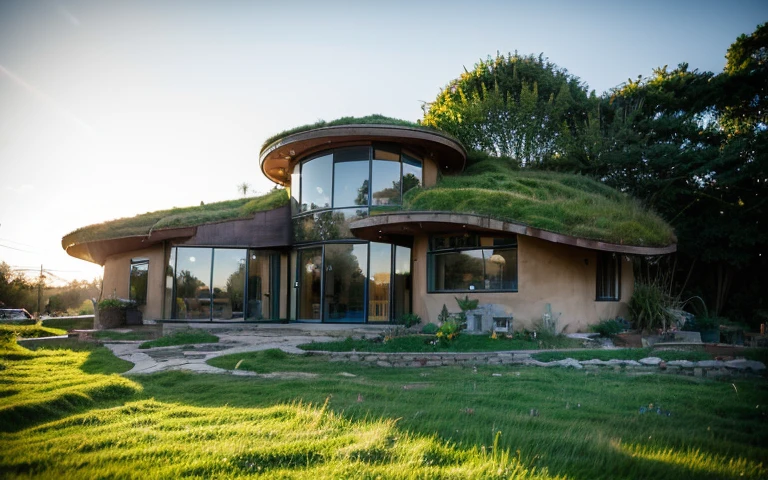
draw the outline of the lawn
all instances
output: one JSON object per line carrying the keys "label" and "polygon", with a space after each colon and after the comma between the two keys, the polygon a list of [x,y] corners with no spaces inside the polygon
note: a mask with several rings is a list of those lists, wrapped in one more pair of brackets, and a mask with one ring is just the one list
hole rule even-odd
{"label": "lawn", "polygon": [[[106,352],[94,363],[92,351],[42,350],[31,352],[7,342],[0,349],[0,445],[0,471],[3,477],[53,477],[76,478],[115,477],[201,478],[263,476],[270,478],[516,478],[765,478],[768,437],[768,384],[762,379],[720,382],[664,375],[632,376],[612,372],[588,373],[573,370],[503,367],[404,369],[378,368],[354,363],[330,362],[323,356],[295,356],[276,351],[256,352],[220,357],[210,362],[221,367],[267,373],[298,371],[316,375],[310,378],[218,375],[171,372],[126,378],[107,373],[123,368]],[[651,403],[671,412],[670,416],[639,412]]]}

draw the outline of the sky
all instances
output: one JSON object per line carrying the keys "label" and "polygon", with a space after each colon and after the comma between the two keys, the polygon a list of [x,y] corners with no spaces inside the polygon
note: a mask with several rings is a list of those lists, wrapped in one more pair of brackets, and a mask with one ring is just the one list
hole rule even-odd
{"label": "sky", "polygon": [[154,1],[0,0],[0,259],[18,270],[46,268],[50,282],[100,277],[101,267],[66,255],[60,238],[81,226],[157,210],[238,198],[237,184],[249,183],[253,194],[264,193],[273,186],[260,172],[258,157],[262,142],[272,134],[300,125],[347,116],[383,115],[415,121],[422,117],[422,103],[434,100],[441,88],[486,56],[516,51],[544,56],[580,79],[599,94],[661,66],[687,62],[693,70],[721,72],[727,47],[741,34],[749,34],[768,19],[768,0],[563,1],[412,1]]}

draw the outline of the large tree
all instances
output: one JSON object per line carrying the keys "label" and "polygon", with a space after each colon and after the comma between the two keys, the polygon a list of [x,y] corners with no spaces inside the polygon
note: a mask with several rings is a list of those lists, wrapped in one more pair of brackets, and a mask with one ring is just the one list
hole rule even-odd
{"label": "large tree", "polygon": [[679,239],[680,287],[687,287],[689,293],[704,296],[711,315],[725,314],[740,320],[758,323],[766,308],[763,292],[768,289],[765,273],[768,241],[768,134],[765,121],[765,89],[768,84],[765,26],[761,26],[753,35],[740,37],[728,51],[726,68],[719,74],[691,71],[685,63],[670,71],[666,67],[655,70],[652,76],[628,82],[605,95],[601,107],[604,149],[598,171],[604,181],[641,199],[673,224]]}
{"label": "large tree", "polygon": [[[493,155],[511,157],[522,166],[539,166],[548,162],[560,162],[571,154],[578,142],[588,131],[590,112],[597,106],[597,99],[590,96],[585,85],[576,77],[541,56],[521,56],[516,53],[505,56],[501,55],[477,63],[471,71],[466,71],[458,78],[450,82],[441,92],[425,113],[422,123],[442,130],[455,136],[469,148]],[[577,145],[575,151],[584,150]]]}

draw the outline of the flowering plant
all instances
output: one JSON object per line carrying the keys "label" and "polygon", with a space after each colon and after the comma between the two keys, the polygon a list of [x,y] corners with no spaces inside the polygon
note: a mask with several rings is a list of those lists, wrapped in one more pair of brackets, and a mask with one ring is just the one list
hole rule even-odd
{"label": "flowering plant", "polygon": [[458,323],[454,320],[448,320],[443,323],[439,328],[436,334],[441,343],[446,344],[455,339],[459,335],[460,327]]}

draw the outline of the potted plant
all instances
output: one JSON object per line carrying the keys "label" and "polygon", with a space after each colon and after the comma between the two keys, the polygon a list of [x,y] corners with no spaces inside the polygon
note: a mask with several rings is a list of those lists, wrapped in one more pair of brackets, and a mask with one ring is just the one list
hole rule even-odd
{"label": "potted plant", "polygon": [[98,302],[96,309],[98,313],[95,317],[95,323],[94,328],[101,329],[112,328],[125,325],[126,323],[127,312],[130,308],[135,310],[135,302],[129,301],[114,297],[109,297]]}
{"label": "potted plant", "polygon": [[721,320],[719,317],[711,316],[704,316],[702,317],[696,317],[693,322],[695,330],[700,332],[701,340],[704,343],[719,343],[720,339],[720,326]]}

